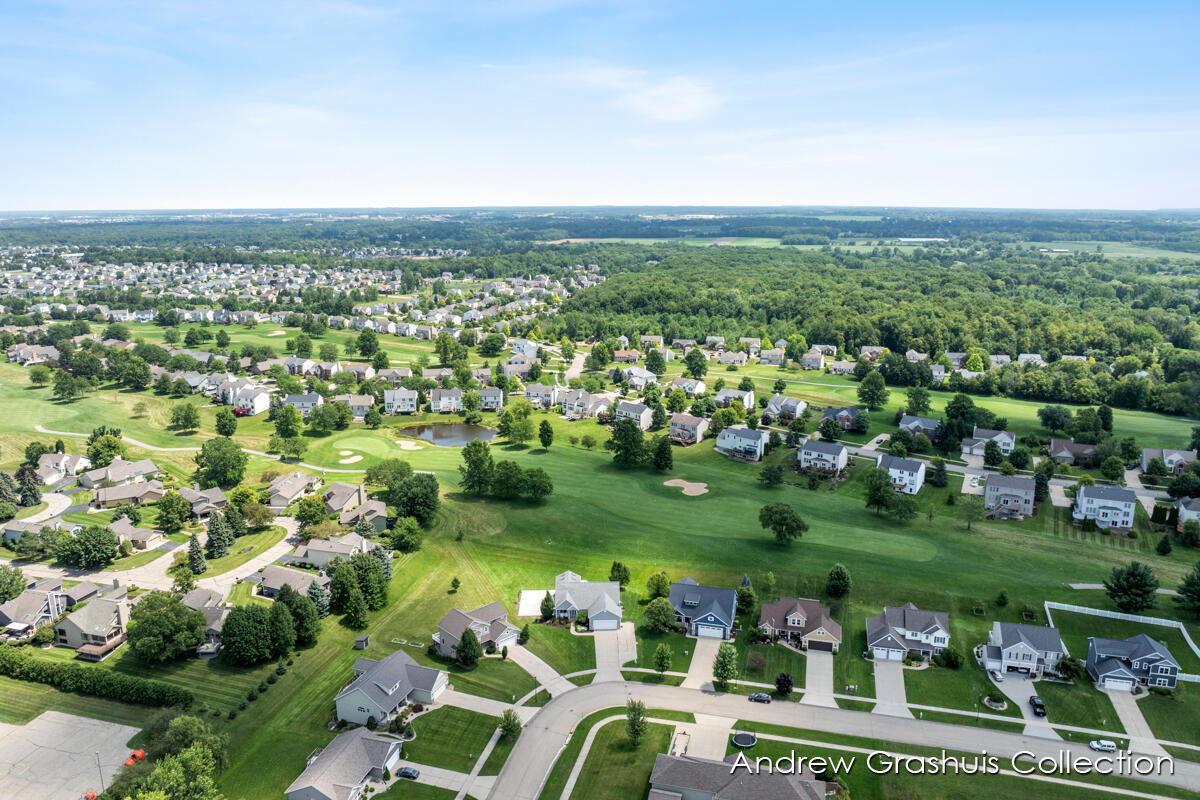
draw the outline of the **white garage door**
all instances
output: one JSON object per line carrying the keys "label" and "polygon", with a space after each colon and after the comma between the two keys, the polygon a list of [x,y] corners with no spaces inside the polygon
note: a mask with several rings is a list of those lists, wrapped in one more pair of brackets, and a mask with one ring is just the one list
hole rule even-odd
{"label": "white garage door", "polygon": [[610,619],[606,620],[593,620],[591,626],[594,631],[603,631],[616,630],[618,627],[618,621],[614,619]]}
{"label": "white garage door", "polygon": [[697,637],[716,638],[724,638],[724,630],[721,626],[703,625],[698,625],[696,628]]}
{"label": "white garage door", "polygon": [[1127,691],[1131,690],[1133,686],[1133,682],[1127,679],[1105,678],[1105,687],[1110,689]]}
{"label": "white garage door", "polygon": [[903,651],[898,649],[874,648],[873,651],[874,658],[878,659],[887,660],[899,661],[903,659]]}

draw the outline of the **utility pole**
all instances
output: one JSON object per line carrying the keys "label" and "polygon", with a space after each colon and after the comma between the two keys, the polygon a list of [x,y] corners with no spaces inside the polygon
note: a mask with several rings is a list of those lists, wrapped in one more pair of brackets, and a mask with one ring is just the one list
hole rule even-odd
{"label": "utility pole", "polygon": [[101,765],[100,754],[98,751],[95,751],[95,756],[99,775],[101,794],[105,789],[103,774]]}

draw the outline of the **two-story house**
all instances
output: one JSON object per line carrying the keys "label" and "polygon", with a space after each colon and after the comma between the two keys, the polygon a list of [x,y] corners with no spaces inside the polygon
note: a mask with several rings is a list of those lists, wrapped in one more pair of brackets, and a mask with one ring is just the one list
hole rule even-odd
{"label": "two-story house", "polygon": [[418,411],[419,393],[415,390],[402,388],[384,390],[384,412],[391,415],[416,413]]}
{"label": "two-story house", "polygon": [[736,459],[751,461],[759,461],[764,457],[769,440],[769,434],[763,429],[751,429],[744,425],[739,424],[729,426],[721,430],[716,439],[714,449]]}
{"label": "two-story house", "polygon": [[1175,689],[1181,667],[1163,644],[1145,634],[1138,634],[1124,640],[1090,637],[1085,665],[1088,673],[1099,687],[1108,689],[1131,690],[1137,685]]}
{"label": "two-story house", "polygon": [[1133,526],[1137,498],[1133,491],[1120,486],[1081,486],[1077,491],[1072,516],[1075,522],[1080,523],[1086,520],[1092,520],[1099,529],[1106,530],[1128,530]]}
{"label": "two-story house", "polygon": [[887,454],[879,454],[876,459],[876,466],[887,471],[891,479],[895,491],[913,495],[917,494],[922,487],[925,479],[926,466],[924,461],[894,456]]}
{"label": "two-story house", "polygon": [[626,401],[622,401],[617,404],[615,414],[616,420],[629,419],[634,421],[642,431],[648,430],[652,424],[653,412],[648,406],[642,403]]}
{"label": "two-story house", "polygon": [[1033,515],[1035,507],[1036,480],[1032,477],[1015,475],[989,474],[984,493],[984,506],[992,518],[1017,518]]}
{"label": "two-story house", "polygon": [[929,658],[949,646],[950,636],[947,611],[923,611],[910,602],[900,607],[885,606],[880,614],[866,620],[867,646],[874,659],[900,661],[910,652]]}
{"label": "two-story house", "polygon": [[671,441],[686,446],[698,443],[703,439],[704,433],[709,429],[709,423],[707,419],[689,414],[680,412],[672,415],[670,419],[669,434]]}
{"label": "two-story house", "polygon": [[840,443],[809,439],[797,452],[797,459],[800,469],[807,471],[814,470],[831,475],[838,475],[846,468],[848,461],[848,449]]}
{"label": "two-story house", "polygon": [[732,635],[736,618],[736,593],[733,589],[700,585],[693,579],[686,577],[670,586],[669,600],[675,609],[677,621],[684,627],[687,634],[703,638],[729,639]]}
{"label": "two-story house", "polygon": [[1011,454],[1015,444],[1015,436],[1012,432],[987,429],[974,426],[972,437],[964,438],[961,443],[961,454],[966,455],[984,456],[988,442],[995,441],[1002,455],[1007,456]]}
{"label": "two-story house", "polygon": [[759,628],[766,634],[774,638],[783,638],[806,649],[827,651],[836,653],[840,646],[842,635],[841,625],[832,619],[828,608],[823,606],[817,600],[805,598],[785,598],[769,603],[764,603],[760,611]]}
{"label": "two-story house", "polygon": [[1045,672],[1057,672],[1058,664],[1066,653],[1057,629],[1051,627],[996,621],[993,625],[985,650],[985,668],[990,671],[1017,672],[1035,677]]}

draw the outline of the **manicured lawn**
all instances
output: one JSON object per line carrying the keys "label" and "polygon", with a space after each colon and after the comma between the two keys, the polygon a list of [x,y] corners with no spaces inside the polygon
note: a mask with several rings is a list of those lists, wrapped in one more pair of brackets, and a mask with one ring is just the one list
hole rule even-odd
{"label": "manicured lawn", "polygon": [[592,670],[596,669],[594,640],[589,635],[575,635],[565,627],[555,624],[534,624],[530,626],[531,636],[525,646],[560,674],[567,674],[584,670]]}
{"label": "manicured lawn", "polygon": [[140,551],[134,551],[131,555],[117,559],[105,567],[103,571],[122,571],[131,569],[142,566],[168,554],[166,551],[155,549]]}
{"label": "manicured lawn", "polygon": [[519,733],[516,737],[508,738],[502,735],[496,743],[480,771],[480,775],[498,775],[509,757],[519,738]]}
{"label": "manicured lawn", "polygon": [[231,605],[247,605],[252,603],[267,606],[271,604],[270,600],[251,594],[255,584],[244,581],[234,585],[227,599],[227,603]]}
{"label": "manicured lawn", "polygon": [[[1069,652],[1081,661],[1086,657],[1089,637],[1120,639],[1143,633],[1163,643],[1179,663],[1183,672],[1200,673],[1200,658],[1193,652],[1177,629],[1162,626],[1150,625],[1064,611],[1056,610],[1052,612],[1054,622]],[[1167,598],[1161,598],[1159,604],[1165,608],[1169,605],[1175,605]],[[1145,616],[1155,616],[1164,609],[1152,609],[1146,612]],[[1200,626],[1189,626],[1193,628],[1193,640],[1200,632]],[[1103,607],[1108,608],[1107,601]]]}
{"label": "manicured lawn", "polygon": [[[867,607],[851,602],[843,602],[837,607],[831,607],[832,616],[842,625],[843,642],[834,658],[834,689],[835,693],[856,694],[866,699],[875,699],[874,667],[873,662],[860,656],[866,649],[865,620],[869,613]],[[858,686],[856,691],[848,691],[847,686]]]}
{"label": "manicured lawn", "polygon": [[469,773],[499,724],[499,718],[452,706],[443,706],[417,716],[412,723],[416,738],[405,743],[403,748],[404,758],[414,762],[465,773]]}
{"label": "manicured lawn", "polygon": [[483,658],[470,670],[464,669],[456,663],[430,657],[423,653],[409,652],[418,661],[447,671],[450,676],[450,683],[458,691],[507,702],[513,702],[537,688],[537,681],[514,662],[501,660],[497,658]]}
{"label": "manicured lawn", "polygon": [[873,710],[876,704],[875,700],[856,700],[852,699],[836,698],[836,702],[839,708],[851,710],[869,712]]}
{"label": "manicured lawn", "polygon": [[223,574],[234,569],[251,560],[280,541],[285,537],[286,532],[282,527],[273,525],[261,531],[247,534],[238,538],[230,550],[229,554],[220,558],[207,561],[208,568],[202,577],[210,577]]}
{"label": "manicured lawn", "polygon": [[458,795],[454,791],[412,781],[399,780],[386,791],[380,794],[370,795],[375,800],[453,800]]}
{"label": "manicured lawn", "polygon": [[[1180,682],[1174,694],[1169,696],[1160,696],[1152,693],[1138,701],[1138,706],[1155,736],[1163,739],[1196,745],[1200,745],[1200,725],[1196,724],[1200,716],[1200,685]],[[1191,760],[1200,761],[1200,752],[1192,753]]]}
{"label": "manicured lawn", "polygon": [[[744,621],[738,637],[738,650],[740,658],[740,672],[739,679],[773,684],[779,673],[787,673],[792,676],[795,689],[800,690],[804,689],[806,670],[806,656],[780,644],[748,644],[748,639],[757,633],[756,629],[751,629]],[[751,657],[755,652],[763,658],[765,665],[758,669],[752,668],[751,663],[758,660]]]}
{"label": "manicured lawn", "polygon": [[1086,676],[1071,685],[1059,682],[1043,680],[1036,682],[1036,692],[1047,706],[1047,718],[1050,722],[1119,733],[1123,733],[1124,729],[1107,695],[1095,689]]}
{"label": "manicured lawn", "polygon": [[619,720],[605,724],[597,733],[580,772],[571,797],[589,800],[624,800],[644,796],[656,756],[669,750],[673,726],[650,722],[646,735],[635,748],[627,739],[624,721]]}
{"label": "manicured lawn", "polygon": [[656,673],[635,672],[629,671],[622,671],[623,680],[629,681],[670,686],[679,686],[683,681],[685,677],[678,675],[666,675],[660,676]]}
{"label": "manicured lawn", "polygon": [[[917,709],[913,709],[913,715],[919,719],[942,722],[950,724],[975,726],[1020,733],[1025,727],[1023,722],[1005,722],[971,714],[965,715]],[[985,713],[1008,713],[1006,712],[996,712],[981,705],[981,711]]]}
{"label": "manicured lawn", "polygon": [[904,670],[905,685],[908,702],[912,704],[967,710],[979,710],[983,712],[1020,718],[1021,712],[1011,702],[1005,711],[997,711],[989,708],[982,703],[983,699],[993,687],[985,672],[971,660],[966,660],[958,670],[931,665],[921,670],[908,669]]}
{"label": "manicured lawn", "polygon": [[15,724],[25,724],[45,711],[50,710],[114,722],[139,728],[147,724],[156,712],[155,709],[102,698],[73,694],[42,684],[23,681],[0,676],[0,694],[3,698],[0,708],[0,722]]}
{"label": "manicured lawn", "polygon": [[624,714],[624,708],[614,707],[593,712],[578,723],[567,743],[555,762],[539,796],[539,800],[560,800],[570,774],[578,758],[587,735],[591,728],[603,719]]}
{"label": "manicured lawn", "polygon": [[586,674],[574,675],[568,678],[569,681],[577,686],[585,686],[591,684],[595,677],[595,673],[584,673]]}

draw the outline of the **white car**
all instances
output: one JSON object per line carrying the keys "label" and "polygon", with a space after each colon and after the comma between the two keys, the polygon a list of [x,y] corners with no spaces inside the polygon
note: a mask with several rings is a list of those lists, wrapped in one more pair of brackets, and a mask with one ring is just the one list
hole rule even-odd
{"label": "white car", "polygon": [[1111,740],[1100,739],[1089,742],[1089,746],[1092,750],[1100,752],[1112,753],[1117,751],[1117,745]]}

